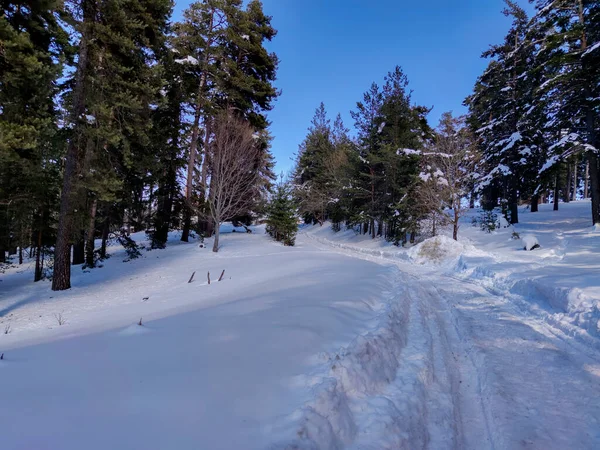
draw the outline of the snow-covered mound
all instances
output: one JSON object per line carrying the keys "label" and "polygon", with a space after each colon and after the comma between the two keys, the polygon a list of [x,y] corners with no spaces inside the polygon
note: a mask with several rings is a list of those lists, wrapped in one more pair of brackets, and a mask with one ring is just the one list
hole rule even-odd
{"label": "snow-covered mound", "polygon": [[408,250],[408,254],[413,261],[419,264],[441,264],[445,262],[457,259],[462,254],[471,247],[462,241],[458,242],[451,238],[446,236],[442,235],[427,239]]}
{"label": "snow-covered mound", "polygon": [[529,251],[533,250],[540,247],[539,241],[538,241],[537,237],[532,234],[526,234],[521,237],[521,241],[523,245],[524,250]]}

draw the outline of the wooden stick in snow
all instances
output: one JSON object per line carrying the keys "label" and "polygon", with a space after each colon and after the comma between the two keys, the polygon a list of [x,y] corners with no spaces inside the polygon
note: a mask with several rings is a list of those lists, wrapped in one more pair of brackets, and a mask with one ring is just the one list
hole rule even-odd
{"label": "wooden stick in snow", "polygon": [[196,272],[194,271],[191,276],[188,282],[189,283],[191,283],[193,280],[194,276]]}
{"label": "wooden stick in snow", "polygon": [[208,281],[209,286],[211,282],[210,281],[210,272],[208,272],[207,276],[208,280]]}
{"label": "wooden stick in snow", "polygon": [[219,282],[223,279],[225,271],[226,270],[223,270],[221,275],[220,276],[218,280]]}

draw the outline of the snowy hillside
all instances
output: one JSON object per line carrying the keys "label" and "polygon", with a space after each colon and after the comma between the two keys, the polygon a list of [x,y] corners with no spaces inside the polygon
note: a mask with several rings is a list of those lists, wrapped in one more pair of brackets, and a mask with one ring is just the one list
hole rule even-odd
{"label": "snowy hillside", "polygon": [[[0,425],[3,449],[242,449],[347,449],[448,448],[483,449],[591,449],[600,447],[600,269],[597,263],[600,235],[588,225],[589,202],[564,204],[556,213],[543,204],[539,213],[521,213],[521,224],[488,234],[464,221],[458,244],[443,235],[405,250],[346,231],[334,234],[328,226],[303,228],[293,249],[273,243],[259,227],[254,233],[223,233],[221,251],[216,255],[197,243],[169,245],[166,250],[144,251],[143,258],[125,263],[123,250],[113,246],[104,267],[85,273],[76,267],[71,291],[51,292],[48,283],[31,283],[31,267],[12,268],[0,275],[0,327],[0,352],[5,354],[0,363]],[[528,252],[512,232],[536,237],[541,247]]]}

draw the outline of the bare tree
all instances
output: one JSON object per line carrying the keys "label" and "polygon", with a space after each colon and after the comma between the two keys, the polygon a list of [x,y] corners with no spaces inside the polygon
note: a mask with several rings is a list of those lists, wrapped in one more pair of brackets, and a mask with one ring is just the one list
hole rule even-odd
{"label": "bare tree", "polygon": [[218,253],[219,245],[219,226],[224,221],[248,211],[254,201],[256,186],[260,181],[260,173],[256,166],[260,158],[261,149],[257,141],[255,132],[249,124],[239,118],[231,111],[219,113],[215,118],[213,126],[213,138],[210,148],[211,152],[210,189],[208,197],[209,214],[215,225],[215,235],[213,251]]}
{"label": "bare tree", "polygon": [[440,206],[448,206],[452,211],[449,220],[453,227],[453,239],[458,240],[459,220],[470,206],[463,201],[470,193],[474,167],[477,160],[477,154],[474,137],[465,125],[464,117],[455,118],[449,113],[445,113],[441,118],[433,148],[423,153],[423,159],[427,169],[421,175],[424,185],[424,199],[430,203],[432,214],[439,217]]}

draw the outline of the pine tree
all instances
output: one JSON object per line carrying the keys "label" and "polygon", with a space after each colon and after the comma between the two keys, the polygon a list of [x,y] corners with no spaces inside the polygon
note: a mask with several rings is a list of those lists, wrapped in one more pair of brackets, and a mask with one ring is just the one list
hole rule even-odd
{"label": "pine tree", "polygon": [[363,101],[357,104],[357,110],[351,113],[358,133],[358,155],[359,159],[358,178],[354,191],[356,200],[354,207],[355,215],[350,221],[356,224],[363,222],[363,231],[369,230],[372,237],[383,236],[396,242],[405,241],[408,233],[414,237],[418,230],[420,215],[414,208],[414,196],[409,193],[416,184],[419,171],[419,160],[418,151],[431,133],[425,117],[429,109],[412,104],[406,75],[397,67],[386,75],[383,90],[373,83],[369,91],[364,94]]}
{"label": "pine tree", "polygon": [[475,88],[475,92],[467,101],[470,111],[470,121],[479,135],[483,158],[482,163],[479,167],[481,174],[479,186],[491,206],[495,206],[499,197],[505,207],[511,223],[518,223],[518,204],[521,197],[532,191],[530,179],[537,180],[537,173],[542,134],[535,120],[540,118],[536,109],[536,77],[529,72],[533,60],[534,50],[528,30],[529,20],[525,11],[512,0],[505,0],[507,6],[504,11],[505,15],[513,18],[513,23],[502,44],[493,46],[482,55],[486,58],[493,58],[484,74],[480,77]]}
{"label": "pine tree", "polygon": [[584,152],[589,163],[590,187],[592,202],[592,220],[594,224],[600,223],[600,166],[598,154],[600,146],[598,111],[600,102],[600,2],[593,0],[537,0],[535,4],[538,12],[532,28],[541,38],[537,50],[539,55],[536,70],[543,74],[544,80],[540,89],[544,96],[552,99],[547,112],[552,119],[549,124],[552,131],[554,153],[549,156],[544,168],[550,167],[577,153]]}
{"label": "pine tree", "polygon": [[53,100],[57,92],[57,82],[62,72],[62,65],[69,52],[68,36],[58,19],[67,15],[60,2],[50,1],[4,2],[0,21],[0,262],[4,261],[6,250],[13,251],[18,245],[21,262],[23,249],[34,241],[37,257],[35,280],[41,279],[42,248],[52,239],[51,214],[57,199],[57,175],[62,148],[59,138],[60,132],[57,126],[58,113]]}
{"label": "pine tree", "polygon": [[[127,178],[137,158],[136,151],[148,144],[147,129],[150,122],[150,107],[158,91],[151,66],[156,57],[155,50],[163,39],[171,4],[168,0],[130,0],[126,2],[83,0],[75,6],[81,9],[81,18],[75,25],[80,37],[77,64],[71,83],[72,87],[65,100],[69,113],[67,124],[70,131],[63,178],[52,290],[62,290],[70,288],[70,244],[77,233],[75,210],[86,204],[90,206],[88,235],[93,235],[94,201],[87,201],[90,196],[117,194],[122,180]],[[121,199],[129,189],[120,192]]]}
{"label": "pine tree", "polygon": [[327,117],[325,106],[322,102],[315,112],[312,123],[307,136],[300,146],[297,158],[294,179],[296,187],[295,191],[300,207],[301,213],[307,223],[318,223],[322,224],[327,217],[327,207],[330,199],[327,188],[328,176],[326,169],[326,163],[334,151],[334,145],[332,141],[332,131],[330,121]]}
{"label": "pine tree", "polygon": [[152,218],[152,230],[150,234],[152,248],[164,248],[167,243],[169,229],[178,223],[173,210],[180,201],[179,187],[177,177],[178,171],[184,167],[183,149],[184,137],[184,129],[182,121],[184,97],[184,91],[182,80],[182,65],[175,63],[176,54],[172,48],[165,48],[161,55],[161,68],[164,84],[160,92],[160,97],[157,107],[152,113],[151,145],[155,156],[152,173],[156,184],[154,195],[156,199],[156,210]]}
{"label": "pine tree", "polygon": [[[193,111],[193,118],[186,189],[187,208],[182,239],[186,241],[191,225],[191,209],[197,209],[201,218],[208,216],[206,201],[210,191],[209,178],[211,161],[210,141],[212,137],[211,122],[219,112],[234,107],[257,131],[266,130],[268,123],[262,111],[269,110],[278,93],[273,85],[278,61],[275,55],[266,51],[264,42],[272,39],[276,34],[270,23],[271,19],[263,13],[261,2],[253,0],[243,10],[241,0],[205,0],[194,4],[186,11],[184,22],[175,26],[176,35],[175,48],[182,55],[179,61],[187,67],[193,89],[189,91],[189,101]],[[199,183],[194,183],[198,164],[197,149],[202,148],[202,164]],[[269,165],[258,162],[255,167],[269,178],[273,178],[274,174],[264,172]],[[201,223],[201,231],[210,234],[212,230],[209,224]],[[263,149],[262,161],[269,161],[267,144]],[[203,119],[204,130],[200,130],[200,120]]]}
{"label": "pine tree", "polygon": [[292,188],[289,183],[287,183],[282,179],[276,186],[270,203],[267,210],[266,229],[267,233],[275,239],[287,246],[294,246],[298,227],[296,215],[296,207],[293,199]]}

